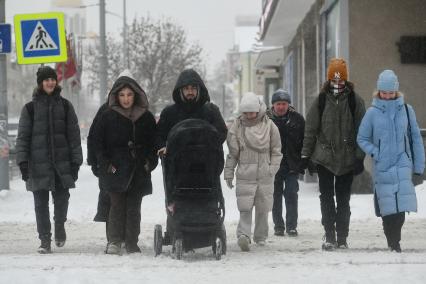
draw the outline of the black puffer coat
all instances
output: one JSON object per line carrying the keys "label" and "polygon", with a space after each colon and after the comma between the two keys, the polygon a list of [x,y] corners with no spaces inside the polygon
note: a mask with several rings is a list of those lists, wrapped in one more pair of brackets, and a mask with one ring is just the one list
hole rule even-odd
{"label": "black puffer coat", "polygon": [[[214,126],[219,133],[221,144],[226,140],[227,132],[226,126],[218,107],[212,103],[210,103],[210,99],[207,88],[198,73],[192,69],[186,69],[180,75],[173,91],[173,99],[175,104],[166,107],[161,113],[158,123],[157,142],[156,140],[157,149],[159,149],[166,146],[167,136],[174,125],[183,120],[192,118],[205,120]],[[194,104],[190,104],[182,100],[180,89],[187,85],[195,85],[199,86],[198,100]]]}
{"label": "black puffer coat", "polygon": [[[158,161],[154,147],[154,141],[156,133],[156,125],[154,117],[148,110],[148,101],[145,93],[139,85],[132,79],[123,75],[115,83],[109,95],[109,108],[102,113],[100,119],[96,124],[93,139],[96,152],[96,157],[99,167],[99,177],[100,187],[104,190],[111,192],[123,192],[128,191],[131,187],[141,191],[145,195],[152,193],[151,172],[157,165]],[[132,119],[126,116],[118,107],[117,94],[124,87],[129,87],[135,92],[135,100],[133,108]],[[110,165],[117,169],[115,173],[110,171]]]}
{"label": "black puffer coat", "polygon": [[269,117],[275,124],[278,128],[280,133],[282,149],[281,151],[283,156],[280,168],[287,167],[289,171],[297,173],[300,171],[299,168],[301,157],[301,152],[303,145],[304,133],[305,121],[302,115],[295,111],[295,109],[290,106],[286,115],[282,117],[276,115],[273,110],[268,110],[267,114]]}
{"label": "black puffer coat", "polygon": [[27,190],[32,191],[44,190],[55,191],[55,180],[58,176],[64,188],[75,188],[75,182],[72,176],[71,165],[74,164],[76,168],[81,165],[83,161],[79,126],[77,116],[71,103],[60,96],[61,88],[57,86],[52,95],[47,95],[44,91],[37,89],[34,92],[32,101],[24,106],[21,113],[19,124],[16,149],[17,153],[17,164],[25,162],[29,162],[29,178],[26,184]]}

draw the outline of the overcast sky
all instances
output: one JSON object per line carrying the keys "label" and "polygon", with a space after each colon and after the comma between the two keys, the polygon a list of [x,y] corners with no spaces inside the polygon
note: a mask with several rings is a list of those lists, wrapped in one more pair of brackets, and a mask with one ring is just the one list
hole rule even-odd
{"label": "overcast sky", "polygon": [[[170,17],[185,28],[191,41],[198,41],[204,49],[207,56],[208,69],[211,71],[213,66],[225,58],[226,52],[233,46],[235,17],[238,15],[260,15],[261,11],[261,0],[127,0],[127,12],[128,24],[134,17],[148,14],[155,18],[163,16]],[[46,12],[51,10],[51,0],[39,0],[35,1],[21,0],[6,0],[6,12],[7,22],[12,23],[14,14]],[[87,31],[92,31],[99,32],[99,7],[95,6],[86,8],[87,24]],[[118,33],[122,27],[122,19],[112,15],[107,15],[107,32],[111,32]],[[122,15],[123,9],[123,0],[106,0],[107,5],[105,9]],[[80,1],[87,5],[99,3],[97,0]],[[68,1],[79,1],[75,0],[65,0]]]}

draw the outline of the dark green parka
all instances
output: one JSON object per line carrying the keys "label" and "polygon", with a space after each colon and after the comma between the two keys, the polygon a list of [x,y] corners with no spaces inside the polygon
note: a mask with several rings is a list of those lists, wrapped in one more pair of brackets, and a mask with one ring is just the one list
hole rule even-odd
{"label": "dark green parka", "polygon": [[[322,116],[320,119],[319,97],[315,99],[306,117],[305,131],[303,144],[302,155],[310,158],[314,163],[322,165],[337,176],[345,174],[353,170],[356,160],[363,160],[365,155],[356,143],[356,139],[360,123],[365,113],[365,106],[363,100],[354,91],[353,83],[346,82],[346,87],[343,93],[336,96],[330,89],[330,84],[326,82],[321,92],[325,93],[325,104]],[[348,99],[351,94],[355,99],[355,109],[353,118],[349,105]]]}

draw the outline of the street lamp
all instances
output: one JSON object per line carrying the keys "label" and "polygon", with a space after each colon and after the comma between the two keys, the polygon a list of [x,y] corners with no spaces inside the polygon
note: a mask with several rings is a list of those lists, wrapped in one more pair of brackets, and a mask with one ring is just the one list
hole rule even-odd
{"label": "street lamp", "polygon": [[123,0],[123,17],[117,14],[112,12],[106,11],[105,6],[105,0],[99,0],[99,3],[84,5],[74,5],[66,3],[62,3],[58,5],[62,7],[77,8],[85,8],[95,6],[99,6],[100,8],[99,12],[100,16],[100,32],[99,36],[100,40],[100,68],[99,72],[100,86],[100,92],[99,96],[100,100],[100,104],[103,100],[103,96],[105,96],[107,92],[107,73],[108,65],[106,45],[106,28],[105,17],[106,13],[117,16],[123,19],[123,34],[124,62],[124,66],[129,69],[129,60],[128,47],[127,32],[126,9],[126,0]]}

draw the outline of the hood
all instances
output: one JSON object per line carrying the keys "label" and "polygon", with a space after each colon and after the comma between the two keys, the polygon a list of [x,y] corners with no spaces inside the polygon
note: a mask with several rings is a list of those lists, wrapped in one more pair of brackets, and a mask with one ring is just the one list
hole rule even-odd
{"label": "hood", "polygon": [[135,94],[134,103],[132,110],[132,119],[136,120],[145,113],[148,109],[149,105],[146,93],[136,81],[129,75],[123,75],[122,76],[123,72],[114,83],[108,95],[108,105],[113,109],[121,113],[123,112],[120,110],[123,110],[119,104],[117,95],[119,91],[125,87],[131,88]]}
{"label": "hood", "polygon": [[181,97],[180,92],[181,88],[187,85],[195,85],[199,86],[199,92],[197,100],[197,105],[202,105],[205,103],[211,101],[209,96],[208,91],[203,81],[200,76],[195,70],[191,69],[187,69],[182,71],[178,78],[173,91],[173,99],[175,103],[180,104],[184,103]]}
{"label": "hood", "polygon": [[378,93],[376,92],[373,97],[372,106],[384,112],[393,112],[402,108],[405,102],[404,103],[404,98],[403,94],[399,93],[398,94],[396,99],[392,100],[385,100],[381,99],[378,97]]}

